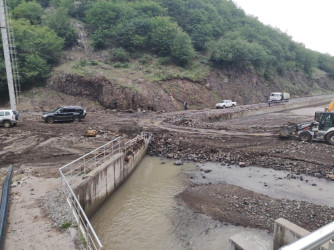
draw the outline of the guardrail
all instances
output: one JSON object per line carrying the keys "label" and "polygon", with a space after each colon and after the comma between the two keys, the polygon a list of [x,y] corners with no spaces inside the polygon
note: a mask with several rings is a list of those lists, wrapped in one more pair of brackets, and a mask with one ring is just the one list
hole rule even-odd
{"label": "guardrail", "polygon": [[81,206],[72,189],[66,178],[62,172],[60,170],[60,174],[63,182],[64,182],[63,187],[63,191],[67,198],[68,203],[72,209],[73,213],[78,224],[78,226],[85,240],[87,249],[102,249],[102,245],[93,228],[90,222]]}
{"label": "guardrail", "polygon": [[76,186],[80,184],[83,178],[85,178],[86,174],[93,170],[108,160],[114,155],[125,151],[130,148],[133,150],[133,146],[139,139],[144,139],[151,141],[152,133],[142,132],[141,135],[123,144],[120,137],[119,137],[96,149],[73,161],[60,168],[61,185],[64,193],[66,195],[68,203],[71,207],[79,228],[86,242],[87,249],[102,249],[102,245],[92,226],[73,190]]}
{"label": "guardrail", "polygon": [[334,222],[332,222],[322,227],[302,238],[286,246],[279,248],[279,250],[306,250],[321,249],[325,249],[320,246],[334,238]]}
{"label": "guardrail", "polygon": [[4,246],[6,229],[8,213],[9,196],[10,192],[10,183],[13,171],[13,166],[10,166],[7,176],[3,184],[2,191],[1,201],[0,208],[0,249],[2,250]]}
{"label": "guardrail", "polygon": [[122,149],[121,140],[121,136],[115,139],[100,147],[69,163],[59,169],[59,170],[66,178],[70,186],[74,188],[76,183],[74,182],[80,183],[82,179],[80,175],[85,175],[91,171],[95,168],[103,163],[109,158],[117,153],[120,153]]}
{"label": "guardrail", "polygon": [[138,140],[142,139],[146,139],[150,141],[152,137],[152,133],[146,132],[142,132],[141,135],[134,138],[128,141],[124,144],[124,150],[126,151],[128,149],[132,149],[130,150],[134,151],[133,145],[135,145]]}

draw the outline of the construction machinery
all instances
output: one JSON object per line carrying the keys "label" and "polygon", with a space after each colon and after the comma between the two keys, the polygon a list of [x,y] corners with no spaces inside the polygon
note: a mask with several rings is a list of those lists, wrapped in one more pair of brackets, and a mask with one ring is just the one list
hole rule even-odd
{"label": "construction machinery", "polygon": [[334,111],[334,98],[329,105],[328,109],[326,110],[330,112]]}
{"label": "construction machinery", "polygon": [[314,121],[305,122],[301,123],[289,123],[281,127],[279,133],[279,137],[281,138],[298,137],[298,139],[305,142],[309,142],[313,140],[320,141],[326,141],[329,145],[334,145],[334,100],[333,100],[325,112],[316,112]]}

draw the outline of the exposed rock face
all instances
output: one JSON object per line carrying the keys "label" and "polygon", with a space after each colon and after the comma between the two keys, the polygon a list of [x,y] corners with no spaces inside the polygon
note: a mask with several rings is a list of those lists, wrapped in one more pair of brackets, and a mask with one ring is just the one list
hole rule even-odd
{"label": "exposed rock face", "polygon": [[[135,72],[130,76],[125,76],[111,80],[101,74],[93,74],[77,75],[73,73],[58,71],[53,73],[48,82],[48,86],[63,93],[78,96],[82,96],[99,101],[105,108],[122,110],[129,109],[136,110],[138,109],[159,111],[160,110],[171,111],[183,109],[183,103],[186,99],[189,109],[196,108],[214,107],[216,102],[222,99],[231,99],[235,101],[239,104],[248,104],[266,102],[269,94],[274,91],[284,91],[292,93],[292,97],[315,94],[315,90],[319,92],[334,91],[334,81],[329,78],[324,74],[310,79],[297,72],[291,72],[283,78],[276,78],[269,82],[253,72],[245,72],[237,73],[225,72],[218,70],[212,70],[206,78],[200,82],[194,82],[189,79],[173,79],[156,82],[151,82],[141,79],[136,78]],[[118,73],[110,66],[107,71],[112,75]]]}
{"label": "exposed rock face", "polygon": [[63,93],[70,94],[70,95],[87,97],[99,101],[104,107],[112,109],[128,109],[139,106],[146,108],[150,106],[150,100],[145,100],[142,95],[138,94],[130,88],[123,88],[118,86],[114,83],[102,76],[88,76],[82,77],[71,74],[67,74],[62,76],[58,76],[52,79],[47,85]]}

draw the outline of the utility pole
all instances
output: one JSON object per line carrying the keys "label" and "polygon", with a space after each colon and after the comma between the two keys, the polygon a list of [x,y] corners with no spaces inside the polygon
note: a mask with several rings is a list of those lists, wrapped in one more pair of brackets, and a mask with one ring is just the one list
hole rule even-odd
{"label": "utility pole", "polygon": [[16,110],[16,103],[14,86],[13,79],[13,78],[10,55],[9,51],[8,36],[7,29],[6,16],[4,2],[3,0],[0,0],[0,22],[2,41],[4,54],[6,70],[8,86],[10,101],[11,108],[12,110]]}

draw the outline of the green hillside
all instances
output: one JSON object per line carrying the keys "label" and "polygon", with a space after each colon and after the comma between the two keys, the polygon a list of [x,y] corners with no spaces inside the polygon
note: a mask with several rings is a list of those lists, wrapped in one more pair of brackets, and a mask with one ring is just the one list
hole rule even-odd
{"label": "green hillside", "polygon": [[[83,0],[79,1],[67,0],[45,0],[33,1],[15,0],[10,3],[19,62],[19,69],[22,88],[44,85],[54,66],[59,66],[61,56],[77,44],[78,30],[73,25],[73,20],[78,20],[83,23],[88,32],[92,48],[96,51],[105,50],[108,54],[108,60],[94,62],[93,65],[102,63],[117,67],[128,67],[134,59],[136,63],[144,61],[148,56],[158,58],[158,62],[161,66],[160,72],[163,76],[172,66],[177,69],[178,75],[186,75],[190,72],[202,76],[199,72],[207,72],[209,68],[213,70],[247,71],[262,77],[267,80],[283,77],[291,72],[300,72],[307,78],[312,78],[312,74],[319,72],[325,72],[330,78],[334,79],[334,57],[306,49],[303,44],[292,41],[291,37],[277,29],[262,24],[256,18],[248,16],[231,1],[223,0],[161,0],[127,1]],[[7,85],[3,56],[1,48],[0,69],[0,96],[7,96]],[[154,80],[165,80],[159,77]],[[80,63],[87,67],[86,62]]]}

